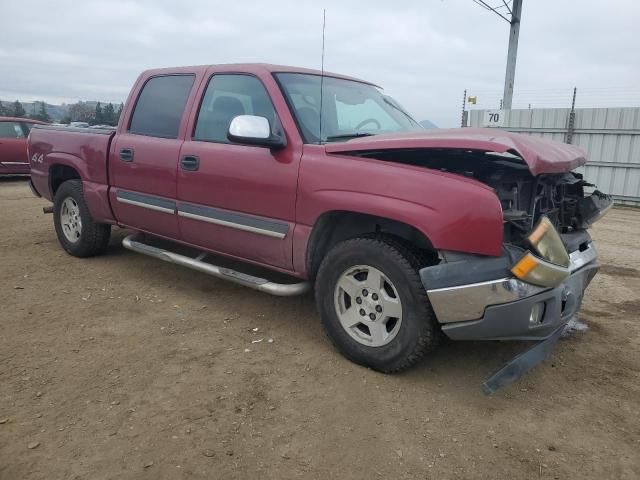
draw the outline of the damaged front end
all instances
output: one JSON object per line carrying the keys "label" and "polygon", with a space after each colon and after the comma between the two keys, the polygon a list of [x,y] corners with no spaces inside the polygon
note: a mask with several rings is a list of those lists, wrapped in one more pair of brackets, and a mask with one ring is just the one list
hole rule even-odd
{"label": "damaged front end", "polygon": [[[421,279],[443,332],[454,340],[528,340],[538,342],[530,350],[514,359],[485,383],[484,389],[488,393],[514,380],[545,358],[567,324],[579,310],[585,290],[599,268],[596,251],[587,229],[613,206],[612,199],[599,191],[578,173],[571,171],[587,163],[585,153],[575,146],[493,129],[465,129],[398,135],[382,135],[326,146],[327,153],[338,153],[415,166],[468,178],[491,187],[500,203],[502,211],[502,256],[486,256],[457,251],[439,250],[440,263],[420,269]],[[470,212],[460,211],[460,222]]]}
{"label": "damaged front end", "polygon": [[503,210],[504,243],[502,257],[490,257],[452,252],[441,252],[442,263],[422,269],[420,273],[434,310],[445,334],[455,340],[535,340],[536,344],[490,377],[482,388],[489,393],[515,380],[525,372],[545,359],[567,324],[580,308],[585,290],[599,268],[596,251],[587,229],[613,206],[610,197],[596,190],[589,194],[586,190],[593,187],[578,174],[571,172],[533,176],[515,155],[467,152],[467,156],[485,155],[484,161],[466,159],[458,163],[449,162],[447,171],[451,171],[454,164],[456,172],[473,178],[491,186],[500,200]]}
{"label": "damaged front end", "polygon": [[[580,173],[570,172],[533,176],[527,169],[514,167],[520,164],[516,161],[511,165],[507,162],[500,162],[502,167],[477,179],[492,187],[500,200],[503,209],[504,227],[504,242],[517,245],[524,246],[528,244],[530,232],[543,217],[547,218],[550,225],[565,238],[576,238],[596,221],[606,214],[613,204],[611,197],[595,189],[593,185],[584,180]],[[541,225],[536,228],[548,230],[549,225]]]}
{"label": "damaged front end", "polygon": [[535,345],[513,359],[487,379],[483,385],[484,392],[488,394],[516,380],[527,371],[546,359],[568,323],[580,309],[585,290],[598,270],[597,252],[587,233],[575,251],[569,252],[552,222],[545,215],[526,237],[529,249],[513,245],[505,245],[504,254],[499,257],[486,257],[445,253],[448,260],[421,270],[420,274],[435,313],[445,334],[455,340],[519,340],[536,341]]}
{"label": "damaged front end", "polygon": [[[557,171],[558,167],[543,168],[531,158],[532,154],[527,157],[520,156],[516,151],[498,152],[458,148],[400,148],[348,152],[353,155],[396,163],[406,164],[458,175],[478,181],[492,188],[500,201],[503,213],[504,243],[527,248],[527,236],[543,216],[548,218],[570,249],[578,242],[580,235],[612,207],[611,197],[597,190],[578,173],[570,171]],[[352,143],[354,148],[359,142],[345,143],[340,152]],[[553,142],[556,150],[567,146]],[[545,142],[540,145],[549,148]],[[340,146],[331,146],[336,150]]]}

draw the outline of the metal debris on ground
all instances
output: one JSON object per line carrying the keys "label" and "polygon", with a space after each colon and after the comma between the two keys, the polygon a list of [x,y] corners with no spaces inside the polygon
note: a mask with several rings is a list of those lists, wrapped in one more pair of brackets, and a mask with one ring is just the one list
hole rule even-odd
{"label": "metal debris on ground", "polygon": [[581,321],[574,315],[567,323],[561,337],[566,337],[570,335],[575,332],[583,332],[588,331],[589,327],[586,323]]}

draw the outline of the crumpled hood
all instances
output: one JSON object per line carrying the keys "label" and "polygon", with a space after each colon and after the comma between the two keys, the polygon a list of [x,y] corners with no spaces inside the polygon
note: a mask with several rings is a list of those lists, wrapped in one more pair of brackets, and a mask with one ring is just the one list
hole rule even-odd
{"label": "crumpled hood", "polygon": [[442,129],[384,134],[353,139],[346,142],[325,144],[326,153],[341,153],[346,154],[369,151],[416,149],[463,149],[502,153],[510,153],[521,157],[527,164],[533,175],[548,173],[560,173],[572,170],[586,163],[586,153],[578,147],[537,137],[508,132],[503,130],[484,128],[460,128],[456,129]]}

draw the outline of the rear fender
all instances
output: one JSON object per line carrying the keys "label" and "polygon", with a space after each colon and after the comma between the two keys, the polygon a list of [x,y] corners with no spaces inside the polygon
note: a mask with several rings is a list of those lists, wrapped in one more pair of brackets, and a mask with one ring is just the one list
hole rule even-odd
{"label": "rear fender", "polygon": [[55,193],[52,183],[52,173],[57,166],[65,166],[75,171],[82,182],[84,195],[88,207],[94,221],[101,223],[115,223],[115,218],[111,209],[108,197],[108,185],[106,182],[106,173],[104,170],[104,164],[99,165],[99,168],[92,167],[90,163],[77,156],[60,152],[53,152],[44,156],[43,160],[43,164],[47,166],[46,180],[44,178],[45,185],[42,185],[42,179],[38,180],[39,176],[34,177],[34,185],[39,192],[48,192],[48,199],[53,200]]}

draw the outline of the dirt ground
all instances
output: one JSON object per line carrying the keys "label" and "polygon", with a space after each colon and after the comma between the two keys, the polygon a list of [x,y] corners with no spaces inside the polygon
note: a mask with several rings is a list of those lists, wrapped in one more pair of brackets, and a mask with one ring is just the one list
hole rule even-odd
{"label": "dirt ground", "polygon": [[312,297],[276,298],[127,251],[119,245],[124,232],[115,230],[108,254],[83,261],[65,254],[57,243],[50,215],[43,215],[44,200],[32,197],[25,180],[3,180],[0,188],[0,480],[41,479],[325,479],[329,478],[434,479],[619,479],[640,479],[640,210],[615,209],[594,228],[603,266],[591,285],[580,318],[590,327],[561,341],[549,360],[517,382],[489,397],[479,387],[486,376],[523,348],[524,344],[449,342],[415,369],[389,377],[352,364],[335,352],[323,335]]}

